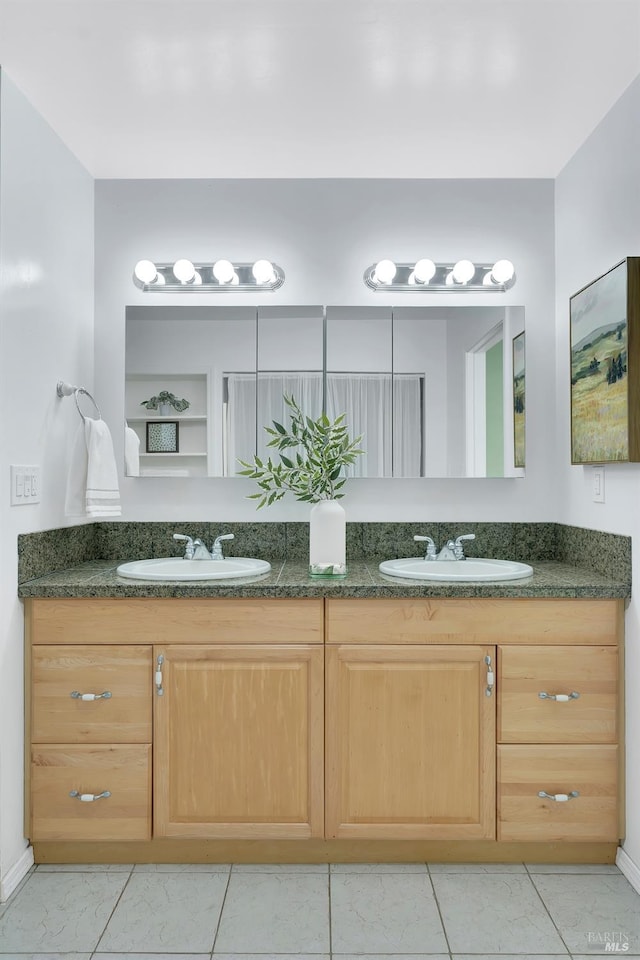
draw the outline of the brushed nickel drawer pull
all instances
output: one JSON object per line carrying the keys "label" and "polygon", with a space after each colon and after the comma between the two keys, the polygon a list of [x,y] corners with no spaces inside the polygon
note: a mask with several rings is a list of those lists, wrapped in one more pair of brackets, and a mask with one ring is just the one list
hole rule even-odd
{"label": "brushed nickel drawer pull", "polygon": [[543,691],[538,693],[538,697],[543,700],[550,700],[558,702],[566,702],[577,699],[581,696],[578,692],[574,691],[569,694],[565,694],[551,695]]}
{"label": "brushed nickel drawer pull", "polygon": [[90,794],[80,794],[76,789],[70,792],[69,796],[84,802],[93,802],[100,799],[111,797],[111,793],[108,790],[96,795]]}
{"label": "brushed nickel drawer pull", "polygon": [[579,791],[572,791],[568,794],[561,794],[551,795],[544,791],[540,791],[538,794],[538,797],[543,798],[557,802],[565,802],[579,797]]}
{"label": "brushed nickel drawer pull", "polygon": [[84,701],[93,701],[103,699],[108,699],[112,698],[112,693],[109,691],[105,691],[100,694],[94,694],[90,693],[84,694],[77,691],[74,691],[70,693],[71,698]]}

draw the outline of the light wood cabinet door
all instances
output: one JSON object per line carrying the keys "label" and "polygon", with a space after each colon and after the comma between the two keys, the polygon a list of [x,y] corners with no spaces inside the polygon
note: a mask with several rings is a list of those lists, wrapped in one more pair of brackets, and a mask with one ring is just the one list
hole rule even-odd
{"label": "light wood cabinet door", "polygon": [[531,646],[511,647],[503,646],[498,651],[498,739],[502,742],[613,743],[617,738],[617,696],[618,652],[616,647],[580,647],[562,646],[550,649]]}
{"label": "light wood cabinet door", "polygon": [[155,696],[154,793],[154,833],[162,837],[229,838],[305,838],[323,836],[323,648],[316,645],[282,645],[186,646],[156,647],[155,657],[162,656],[162,695]]}
{"label": "light wood cabinet door", "polygon": [[[92,646],[66,645],[62,646],[36,646],[32,648],[32,713],[31,738],[34,743],[150,743],[152,738],[152,649],[148,646]],[[87,700],[94,695],[97,699]]]}
{"label": "light wood cabinet door", "polygon": [[[618,841],[619,835],[617,792],[618,769],[618,747],[614,745],[574,745],[546,744],[538,745],[511,744],[498,746],[498,839],[505,841]],[[541,791],[549,796],[540,796]]]}
{"label": "light wood cabinet door", "polygon": [[486,696],[488,673],[485,656],[495,659],[494,646],[367,646],[341,645],[327,647],[326,746],[327,793],[326,798],[326,836],[350,838],[493,838],[495,834],[495,694]]}

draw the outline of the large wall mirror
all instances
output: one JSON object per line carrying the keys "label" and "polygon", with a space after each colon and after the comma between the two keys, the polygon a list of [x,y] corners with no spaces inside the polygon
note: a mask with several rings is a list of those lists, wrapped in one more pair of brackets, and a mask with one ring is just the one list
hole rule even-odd
{"label": "large wall mirror", "polygon": [[[283,395],[292,393],[307,415],[315,417],[324,409],[331,419],[344,412],[352,436],[362,434],[365,453],[350,470],[353,477],[512,477],[524,475],[524,307],[340,307],[336,306],[266,307],[127,307],[125,419],[140,441],[139,462],[126,461],[129,476],[234,476],[240,468],[238,461],[269,454],[264,428],[274,420],[288,422]],[[165,391],[190,404],[186,409],[149,409],[143,404]]]}

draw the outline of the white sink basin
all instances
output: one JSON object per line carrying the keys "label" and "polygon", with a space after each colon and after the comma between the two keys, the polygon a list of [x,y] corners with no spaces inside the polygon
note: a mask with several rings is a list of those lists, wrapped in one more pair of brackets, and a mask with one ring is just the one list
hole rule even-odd
{"label": "white sink basin", "polygon": [[385,561],[378,566],[380,572],[391,576],[422,580],[477,581],[515,580],[529,576],[534,572],[528,564],[512,561],[477,558],[466,559],[462,561],[429,561],[419,558],[404,558]]}
{"label": "white sink basin", "polygon": [[216,580],[231,578],[247,578],[259,576],[268,573],[271,569],[270,563],[259,559],[239,557],[226,558],[222,560],[189,560],[181,558],[170,557],[127,562],[117,567],[117,574],[123,577],[135,579],[177,581]]}

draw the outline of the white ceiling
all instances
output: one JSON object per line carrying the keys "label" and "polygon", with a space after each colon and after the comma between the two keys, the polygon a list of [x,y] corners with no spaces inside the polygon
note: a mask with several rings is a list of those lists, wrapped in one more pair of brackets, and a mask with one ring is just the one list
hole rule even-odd
{"label": "white ceiling", "polygon": [[229,0],[0,0],[0,64],[93,175],[100,178],[319,177],[554,177],[640,70],[640,0]]}

